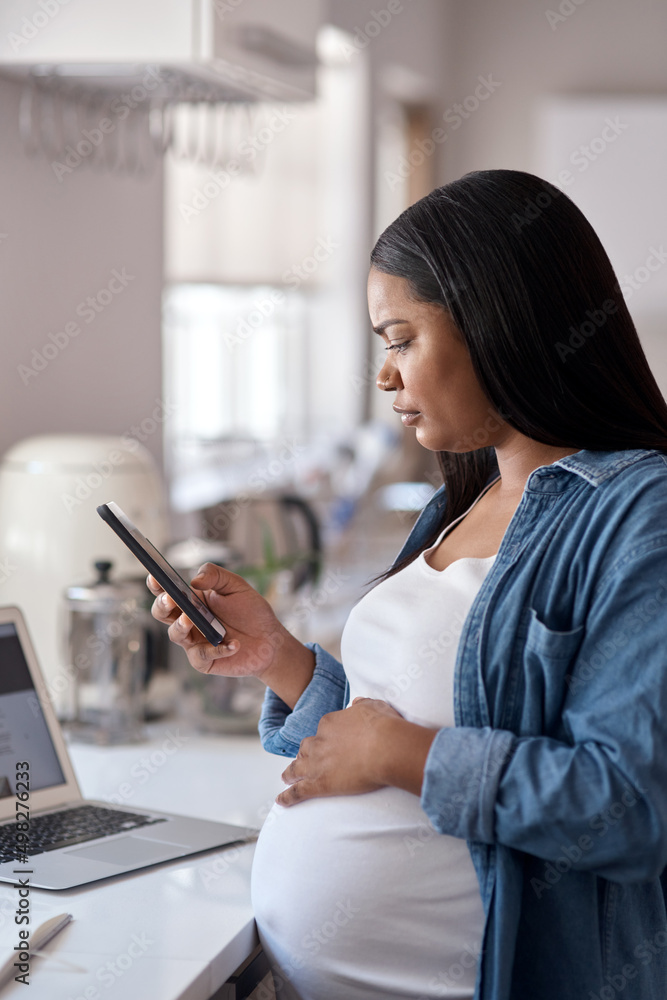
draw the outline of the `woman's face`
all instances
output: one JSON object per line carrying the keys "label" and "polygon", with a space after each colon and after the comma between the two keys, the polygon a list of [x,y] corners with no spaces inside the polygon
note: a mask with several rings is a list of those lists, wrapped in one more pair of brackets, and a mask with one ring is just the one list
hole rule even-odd
{"label": "woman's face", "polygon": [[368,281],[368,300],[371,323],[386,345],[387,358],[377,378],[377,387],[396,392],[393,407],[400,415],[404,425],[415,426],[418,443],[430,450],[464,452],[499,443],[510,429],[494,409],[478,383],[464,341],[448,312],[442,306],[420,302],[411,297],[407,280],[371,268]]}

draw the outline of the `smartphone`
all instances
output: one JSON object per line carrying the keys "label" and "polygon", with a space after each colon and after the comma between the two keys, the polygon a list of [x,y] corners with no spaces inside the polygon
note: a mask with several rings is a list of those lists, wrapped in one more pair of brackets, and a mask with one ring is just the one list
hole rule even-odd
{"label": "smartphone", "polygon": [[219,645],[226,634],[226,630],[199,597],[148,539],[143,535],[116,503],[110,502],[97,507],[97,512],[132,552],[208,641],[215,646]]}

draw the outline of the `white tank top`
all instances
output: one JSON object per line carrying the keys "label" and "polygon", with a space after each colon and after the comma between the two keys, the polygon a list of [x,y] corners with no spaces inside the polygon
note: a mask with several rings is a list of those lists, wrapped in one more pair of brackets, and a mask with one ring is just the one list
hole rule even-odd
{"label": "white tank top", "polygon": [[[415,795],[394,787],[360,795],[312,799],[289,808],[274,805],[260,834],[253,864],[252,899],[260,937],[274,968],[279,969],[277,995],[283,1000],[368,1000],[372,998],[473,998],[484,916],[476,875],[465,841],[436,833]],[[374,587],[351,611],[342,636],[342,660],[350,685],[350,699],[362,696],[386,700],[411,722],[438,728],[454,725],[453,680],[458,643],[463,623],[494,558],[462,557],[439,572],[428,565],[423,552],[408,567]],[[442,532],[436,545],[460,518]]]}

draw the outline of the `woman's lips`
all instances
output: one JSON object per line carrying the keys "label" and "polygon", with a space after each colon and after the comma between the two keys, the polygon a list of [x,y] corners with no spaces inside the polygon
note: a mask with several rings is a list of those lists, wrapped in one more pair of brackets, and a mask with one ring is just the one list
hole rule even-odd
{"label": "woman's lips", "polygon": [[412,425],[422,414],[418,411],[413,411],[400,408],[395,405],[391,406],[401,417],[402,423],[407,426]]}

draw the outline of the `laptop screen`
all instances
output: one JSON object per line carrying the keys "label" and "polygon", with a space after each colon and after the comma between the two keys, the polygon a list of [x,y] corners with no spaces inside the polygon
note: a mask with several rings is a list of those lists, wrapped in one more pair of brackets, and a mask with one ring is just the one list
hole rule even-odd
{"label": "laptop screen", "polygon": [[34,791],[66,783],[41,707],[15,626],[10,623],[0,624],[0,799],[15,794],[17,762],[29,762],[30,790]]}

